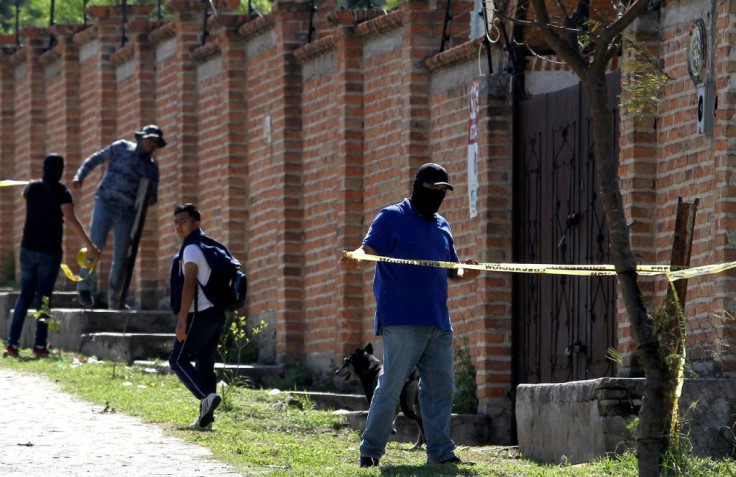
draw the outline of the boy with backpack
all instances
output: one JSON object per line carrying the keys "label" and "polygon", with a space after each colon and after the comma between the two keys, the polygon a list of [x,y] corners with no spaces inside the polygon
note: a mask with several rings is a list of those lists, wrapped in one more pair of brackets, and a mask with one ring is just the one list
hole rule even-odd
{"label": "boy with backpack", "polygon": [[239,308],[244,303],[246,278],[240,271],[240,263],[233,258],[225,246],[205,235],[200,228],[200,213],[195,205],[188,203],[175,206],[174,214],[175,231],[183,243],[175,256],[172,264],[170,285],[172,310],[179,317],[176,328],[176,337],[169,361],[171,368],[194,396],[200,400],[200,412],[196,421],[188,427],[195,430],[209,430],[214,419],[214,412],[221,402],[221,398],[216,392],[216,377],[214,369],[218,344],[225,320],[225,311]]}

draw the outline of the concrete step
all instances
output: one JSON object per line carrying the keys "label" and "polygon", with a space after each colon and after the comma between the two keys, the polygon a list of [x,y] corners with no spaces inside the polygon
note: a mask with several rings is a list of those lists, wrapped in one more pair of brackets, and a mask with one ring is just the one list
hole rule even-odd
{"label": "concrete step", "polygon": [[[76,291],[54,291],[51,306],[53,308],[80,308],[77,299],[77,295]],[[12,289],[2,289],[0,292],[0,308],[12,311],[19,295],[20,295],[20,290]]]}
{"label": "concrete step", "polygon": [[[254,387],[261,387],[268,386],[277,379],[283,377],[285,369],[283,365],[247,364],[233,364],[215,363],[215,369],[219,377],[221,370],[231,375],[245,379]],[[159,361],[143,360],[135,360],[133,364],[150,369],[155,369],[157,373],[168,374],[172,372],[169,365],[167,356],[166,360]]]}
{"label": "concrete step", "polygon": [[[176,325],[176,317],[168,311],[101,310],[92,310],[55,308],[51,310],[51,316],[59,322],[59,333],[50,332],[47,339],[55,348],[71,351],[82,351],[82,336],[97,333],[129,333],[148,334],[173,333]],[[35,310],[30,310],[25,320],[20,342],[22,347],[30,347],[33,343],[36,325],[33,315]],[[7,315],[6,320],[0,319],[0,332],[6,338],[12,318],[12,312]],[[155,357],[158,355],[141,356],[136,355],[133,359]]]}
{"label": "concrete step", "polygon": [[84,333],[80,335],[80,342],[79,351],[85,355],[94,356],[101,360],[131,363],[138,359],[156,359],[167,360],[171,351],[175,337],[175,333],[133,333],[100,332],[96,333]]}
{"label": "concrete step", "polygon": [[[88,310],[77,308],[51,308],[51,317],[59,323],[59,332],[49,332],[48,341],[55,348],[67,351],[75,351],[92,354],[101,359],[113,359],[117,356],[128,361],[135,359],[163,357],[161,341],[167,341],[158,335],[164,334],[171,337],[167,345],[170,351],[177,318],[170,311],[108,310]],[[2,306],[14,303],[13,292],[0,294],[0,337],[7,338],[10,328],[13,312]],[[20,339],[20,346],[26,348],[32,347],[36,330],[35,310],[29,310],[24,323]],[[100,336],[101,343],[96,343],[95,334],[124,333],[130,335],[142,335],[129,339],[130,343],[119,343],[111,348],[109,344],[115,342],[115,338]],[[145,335],[153,335],[152,339],[144,338]]]}
{"label": "concrete step", "polygon": [[169,311],[121,310],[107,310],[53,309],[50,314],[54,317],[80,333],[103,332],[157,333],[166,333],[173,332],[178,318]]}

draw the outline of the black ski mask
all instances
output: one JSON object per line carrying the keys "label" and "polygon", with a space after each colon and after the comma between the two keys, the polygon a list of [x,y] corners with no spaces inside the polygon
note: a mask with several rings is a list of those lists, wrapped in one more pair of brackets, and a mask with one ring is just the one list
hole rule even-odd
{"label": "black ski mask", "polygon": [[432,185],[445,185],[449,191],[454,189],[448,182],[449,178],[447,172],[443,167],[433,163],[429,163],[420,167],[417,172],[413,185],[411,200],[414,207],[420,214],[429,220],[435,220],[435,214],[439,209],[445,197],[446,190],[435,190],[422,186],[426,183]]}
{"label": "black ski mask", "polygon": [[64,166],[64,161],[62,156],[58,154],[50,154],[45,157],[43,164],[43,174],[42,178],[44,182],[51,183],[58,183],[62,177]]}

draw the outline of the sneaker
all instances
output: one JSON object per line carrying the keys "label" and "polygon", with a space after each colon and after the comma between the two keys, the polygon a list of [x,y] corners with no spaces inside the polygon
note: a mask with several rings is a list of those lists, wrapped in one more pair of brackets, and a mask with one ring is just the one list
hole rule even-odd
{"label": "sneaker", "polygon": [[16,346],[8,345],[5,350],[3,354],[4,354],[4,356],[18,357],[19,355],[19,350]]}
{"label": "sneaker", "polygon": [[198,419],[193,423],[189,425],[189,429],[193,430],[202,431],[208,431],[212,429],[212,424],[210,423],[209,425],[205,426],[201,426],[200,423],[200,418],[196,418]]}
{"label": "sneaker", "polygon": [[379,465],[379,458],[368,457],[366,456],[361,456],[360,461],[360,467],[362,468],[373,467],[378,467]]}
{"label": "sneaker", "polygon": [[215,393],[211,393],[201,401],[200,414],[198,421],[199,421],[200,427],[205,427],[210,426],[214,419],[214,412],[221,402],[221,397]]}
{"label": "sneaker", "polygon": [[48,357],[50,353],[48,349],[44,347],[43,348],[39,348],[34,346],[32,350],[33,355],[39,357]]}
{"label": "sneaker", "polygon": [[92,297],[91,292],[87,290],[84,291],[79,289],[78,294],[78,301],[81,306],[85,308],[93,308],[94,304],[94,301]]}

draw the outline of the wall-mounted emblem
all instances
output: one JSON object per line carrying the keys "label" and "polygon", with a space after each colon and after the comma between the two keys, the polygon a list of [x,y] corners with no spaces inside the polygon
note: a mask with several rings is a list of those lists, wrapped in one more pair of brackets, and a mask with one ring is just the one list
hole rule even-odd
{"label": "wall-mounted emblem", "polygon": [[701,83],[704,79],[706,66],[707,40],[707,36],[705,24],[703,20],[699,18],[693,24],[690,34],[690,42],[688,50],[688,70],[692,80],[696,85]]}

